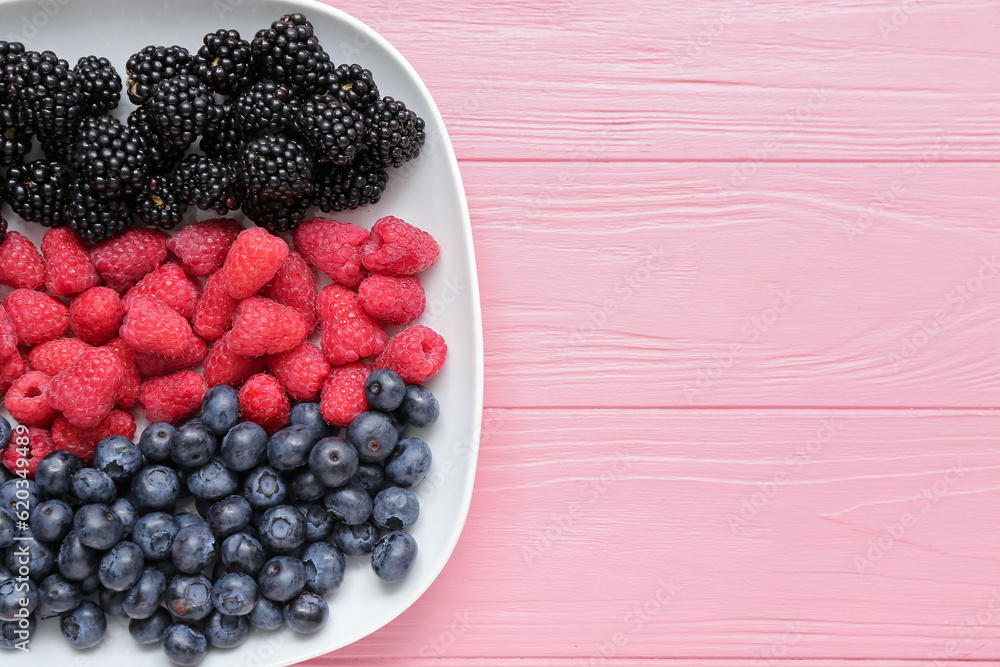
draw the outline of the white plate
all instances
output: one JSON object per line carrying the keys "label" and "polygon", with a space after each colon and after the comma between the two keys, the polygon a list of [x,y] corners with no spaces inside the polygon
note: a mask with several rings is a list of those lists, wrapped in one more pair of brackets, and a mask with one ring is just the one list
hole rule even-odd
{"label": "white plate", "polygon": [[[285,13],[302,12],[314,23],[318,37],[335,62],[358,62],[372,71],[382,93],[399,98],[426,120],[428,143],[418,159],[390,173],[388,191],[377,205],[331,216],[369,228],[380,216],[395,215],[431,233],[442,247],[439,261],[421,276],[429,304],[421,321],[442,334],[450,347],[442,372],[427,384],[441,402],[442,416],[435,426],[415,432],[432,446],[434,461],[430,476],[414,489],[421,502],[421,517],[411,531],[420,545],[414,571],[399,585],[386,585],[373,576],[368,559],[350,559],[343,587],[328,598],[332,615],[323,632],[303,637],[286,630],[268,634],[254,630],[246,643],[233,650],[211,649],[202,665],[284,666],[330,652],[363,638],[391,621],[417,600],[443,569],[459,538],[471,499],[478,451],[483,395],[483,360],[480,306],[470,221],[456,159],[439,112],[426,87],[406,60],[382,37],[352,17],[324,5],[305,0],[0,0],[0,39],[24,42],[28,49],[50,49],[72,64],[83,55],[107,56],[123,76],[127,57],[148,44],[179,44],[196,51],[205,33],[221,28],[237,28],[246,39]],[[81,652],[72,650],[59,634],[57,618],[41,622],[27,653],[0,651],[3,664],[55,667],[94,664],[169,664],[159,647],[143,647],[132,641],[121,619],[110,619],[108,636],[100,646]],[[45,230],[8,216],[12,228],[26,234],[37,244]],[[133,108],[125,98],[116,115],[122,118]]]}

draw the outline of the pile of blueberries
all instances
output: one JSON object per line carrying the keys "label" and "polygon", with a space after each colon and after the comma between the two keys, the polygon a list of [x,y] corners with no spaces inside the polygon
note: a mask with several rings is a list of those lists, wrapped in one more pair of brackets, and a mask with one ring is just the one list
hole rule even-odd
{"label": "pile of blueberries", "polygon": [[[418,545],[406,530],[419,518],[419,502],[409,488],[424,479],[431,465],[431,450],[421,438],[405,437],[409,427],[427,427],[437,420],[440,405],[430,391],[419,385],[408,385],[391,370],[376,370],[364,386],[371,410],[352,420],[343,437],[323,420],[317,403],[300,403],[292,410],[291,425],[269,437],[257,423],[239,421],[237,393],[223,384],[210,389],[199,416],[176,428],[162,422],[148,425],[137,444],[118,435],[99,442],[91,467],[85,467],[75,455],[59,449],[40,460],[34,480],[10,478],[0,466],[0,622],[0,646],[12,648],[35,630],[36,620],[59,616],[62,633],[72,647],[83,649],[98,645],[107,630],[106,614],[129,619],[129,634],[139,643],[162,643],[167,658],[180,665],[198,665],[210,646],[225,648],[241,645],[253,627],[272,631],[286,624],[297,633],[316,633],[330,616],[325,597],[340,588],[345,572],[345,557],[370,556],[374,573],[385,582],[400,582],[413,567]],[[27,526],[17,519],[26,502],[31,512]],[[0,437],[10,439],[10,425],[0,417]],[[195,511],[175,512],[192,497]]]}

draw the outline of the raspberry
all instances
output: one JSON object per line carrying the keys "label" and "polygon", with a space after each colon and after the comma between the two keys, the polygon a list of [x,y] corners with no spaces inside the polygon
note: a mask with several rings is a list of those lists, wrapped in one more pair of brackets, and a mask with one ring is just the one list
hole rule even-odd
{"label": "raspberry", "polygon": [[166,237],[161,231],[150,229],[128,230],[123,235],[100,243],[93,247],[90,254],[91,260],[109,287],[122,294],[134,286],[142,278],[165,262],[168,255]]}
{"label": "raspberry", "polygon": [[271,281],[264,286],[260,292],[261,296],[271,299],[280,304],[293,308],[305,319],[309,331],[313,330],[317,324],[316,305],[317,288],[314,274],[304,259],[299,253],[292,251],[288,255],[282,267]]}
{"label": "raspberry", "polygon": [[308,340],[304,340],[296,347],[288,351],[267,357],[267,367],[279,380],[291,398],[300,401],[314,402],[318,397],[324,381],[330,370],[330,366],[320,349]]}
{"label": "raspberry", "polygon": [[364,393],[364,384],[371,371],[370,367],[362,363],[350,363],[342,366],[333,368],[323,384],[321,396],[321,411],[324,419],[330,424],[345,427],[356,417],[370,408]]}
{"label": "raspberry", "polygon": [[80,340],[93,345],[102,345],[116,336],[124,316],[125,311],[118,293],[107,287],[93,287],[81,294],[71,302],[69,312],[69,322],[71,330]]}
{"label": "raspberry", "polygon": [[236,388],[240,386],[251,376],[261,372],[264,367],[264,357],[245,357],[234,353],[229,345],[229,334],[227,333],[213,345],[204,362],[204,377],[209,386],[223,384]]}
{"label": "raspberry", "polygon": [[5,399],[5,405],[11,416],[19,423],[26,426],[37,426],[46,427],[51,424],[56,415],[56,411],[50,407],[43,394],[51,381],[51,376],[39,371],[29,371],[15,380],[9,389]]}
{"label": "raspberry", "polygon": [[371,318],[360,305],[356,293],[341,285],[333,284],[321,290],[317,300],[317,309],[322,327],[321,347],[331,365],[337,366],[369,356],[378,354],[385,348],[387,336],[378,323]]}
{"label": "raspberry", "polygon": [[27,372],[28,368],[26,357],[19,353],[12,355],[2,362],[0,362],[0,396],[4,395],[12,385],[15,380]]}
{"label": "raspberry", "polygon": [[12,438],[2,451],[0,457],[4,466],[15,475],[18,468],[18,463],[27,463],[26,477],[34,478],[39,462],[48,454],[55,450],[55,446],[49,432],[42,428],[30,427],[28,431],[29,444],[28,449],[30,450],[28,456],[23,455],[23,447],[18,447],[16,438]]}
{"label": "raspberry", "polygon": [[429,234],[395,217],[389,216],[377,221],[371,231],[368,239],[361,250],[362,266],[373,272],[392,275],[410,275],[425,270],[435,262],[440,252],[438,245]]}
{"label": "raspberry", "polygon": [[366,312],[374,318],[388,324],[405,325],[417,319],[424,311],[426,300],[424,291],[417,276],[394,276],[372,275],[365,279],[360,286],[358,293],[359,302]]}
{"label": "raspberry", "polygon": [[131,439],[135,436],[136,426],[133,416],[129,413],[115,408],[95,427],[91,429],[78,429],[74,427],[62,416],[57,417],[52,426],[52,437],[56,449],[68,451],[78,456],[85,465],[90,464],[97,446],[103,439],[117,435]]}
{"label": "raspberry", "polygon": [[14,327],[21,345],[33,346],[60,337],[69,326],[69,309],[60,301],[49,295],[23,288],[18,288],[5,299],[3,305]]}
{"label": "raspberry", "polygon": [[42,255],[30,240],[16,231],[9,231],[0,246],[0,284],[6,285],[17,288],[38,289],[44,284],[45,276],[45,265]]}
{"label": "raspberry", "polygon": [[121,338],[116,338],[103,346],[117,355],[123,366],[123,378],[118,390],[118,394],[115,400],[116,404],[126,409],[133,407],[138,399],[142,378],[134,355],[132,351]]}
{"label": "raspberry", "polygon": [[196,373],[189,371],[182,371],[172,375],[151,379],[143,383],[139,399],[149,423],[162,422],[176,424],[198,411],[208,389],[205,379]]}
{"label": "raspberry", "polygon": [[262,297],[251,297],[238,304],[232,329],[229,333],[229,345],[235,353],[245,356],[257,356],[265,354],[276,354],[294,348],[306,337],[308,330],[305,320],[293,309]]}
{"label": "raspberry", "polygon": [[155,353],[165,357],[180,357],[185,351],[190,341],[192,330],[187,320],[168,306],[155,299],[145,296],[138,296],[131,303],[120,331],[121,336],[127,345],[134,350],[142,350]]}
{"label": "raspberry", "polygon": [[45,284],[49,291],[58,296],[68,296],[77,294],[97,285],[101,282],[101,277],[92,263],[88,253],[82,243],[70,228],[60,227],[49,231],[44,235],[41,248],[45,263]]}
{"label": "raspberry", "polygon": [[142,375],[152,377],[167,375],[183,370],[188,370],[198,365],[204,360],[207,353],[207,347],[204,341],[196,335],[192,334],[188,347],[182,355],[178,357],[165,358],[150,352],[137,350],[133,352],[136,364]]}
{"label": "raspberry", "polygon": [[239,302],[228,295],[222,284],[222,272],[216,272],[209,277],[201,298],[198,303],[193,322],[194,332],[208,341],[218,340],[225,332],[231,328],[233,315]]}
{"label": "raspberry", "polygon": [[356,225],[323,218],[313,218],[302,223],[293,233],[293,238],[296,249],[303,255],[307,262],[327,275],[334,281],[349,287],[357,287],[364,277],[362,270],[361,249],[368,238],[368,232]]}
{"label": "raspberry", "polygon": [[270,435],[287,425],[290,417],[290,407],[287,395],[279,382],[275,377],[264,374],[256,374],[249,378],[240,390],[238,396],[241,419],[245,421],[252,421],[258,424]]}
{"label": "raspberry", "polygon": [[439,371],[445,361],[447,346],[442,337],[427,326],[417,325],[400,332],[390,340],[381,354],[376,359],[374,365],[376,369],[387,368],[397,373],[406,383],[421,383],[433,376]]}
{"label": "raspberry", "polygon": [[176,255],[187,271],[196,276],[205,276],[218,270],[224,263],[229,250],[242,228],[235,220],[226,218],[208,220],[190,225],[181,229],[167,240],[167,248]]}
{"label": "raspberry", "polygon": [[66,419],[74,426],[81,429],[93,428],[108,415],[113,407],[124,372],[123,364],[113,351],[103,348],[97,348],[85,352],[65,370],[53,377],[45,392],[45,396],[52,408],[61,411]]}
{"label": "raspberry", "polygon": [[92,346],[76,338],[59,338],[41,344],[33,348],[28,355],[32,369],[40,371],[50,376],[54,376],[67,368],[86,351],[93,349]]}
{"label": "raspberry", "polygon": [[188,278],[180,266],[169,262],[158,268],[141,279],[125,296],[123,301],[126,312],[130,308],[135,299],[142,296],[151,297],[170,307],[186,319],[191,320],[194,316],[199,296],[198,289]]}
{"label": "raspberry", "polygon": [[253,227],[240,233],[230,249],[222,268],[223,284],[227,292],[235,299],[244,299],[255,294],[274,277],[284,262],[288,254],[288,246],[283,240],[272,235],[262,228]]}
{"label": "raspberry", "polygon": [[0,308],[0,360],[4,360],[17,352],[18,339],[16,329],[13,322],[1,305]]}

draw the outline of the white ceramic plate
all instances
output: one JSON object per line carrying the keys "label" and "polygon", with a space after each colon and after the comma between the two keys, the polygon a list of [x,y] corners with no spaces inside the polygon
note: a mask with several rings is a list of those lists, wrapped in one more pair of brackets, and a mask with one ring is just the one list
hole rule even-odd
{"label": "white ceramic plate", "polygon": [[[414,70],[388,42],[362,23],[338,10],[307,0],[0,0],[0,39],[24,42],[28,49],[50,49],[74,65],[79,57],[92,54],[108,57],[123,76],[127,57],[148,44],[179,44],[196,51],[205,33],[221,28],[237,28],[246,39],[285,13],[302,12],[313,22],[318,36],[335,63],[358,62],[372,71],[382,93],[401,99],[427,121],[427,145],[419,158],[390,173],[389,189],[378,205],[331,216],[369,228],[380,216],[395,215],[431,233],[442,247],[439,261],[421,276],[427,294],[428,308],[421,321],[445,336],[450,349],[443,370],[427,384],[441,402],[442,416],[435,426],[415,432],[432,446],[434,461],[430,476],[414,489],[421,503],[421,516],[412,531],[420,547],[414,571],[399,585],[386,585],[373,576],[368,559],[349,559],[343,587],[328,598],[332,615],[323,632],[303,637],[286,630],[268,634],[254,630],[246,644],[231,650],[211,649],[202,665],[262,667],[288,665],[330,652],[363,638],[391,621],[417,600],[440,573],[458,541],[470,504],[477,459],[483,397],[483,360],[480,306],[469,215],[455,156],[437,106]],[[41,622],[27,653],[0,651],[4,665],[84,666],[88,664],[169,664],[158,646],[146,647],[132,642],[121,619],[110,619],[108,636],[100,646],[81,652],[72,650],[59,634],[57,618]],[[44,230],[7,215],[12,227],[39,244]],[[125,98],[116,115],[123,119],[132,108]]]}

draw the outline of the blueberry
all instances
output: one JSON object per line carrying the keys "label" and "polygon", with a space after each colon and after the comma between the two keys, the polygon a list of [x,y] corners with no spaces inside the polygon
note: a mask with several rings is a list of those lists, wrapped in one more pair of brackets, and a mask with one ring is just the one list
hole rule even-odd
{"label": "blueberry", "polygon": [[71,491],[81,502],[89,504],[109,504],[115,499],[117,492],[114,482],[108,475],[94,468],[83,468],[72,476]]}
{"label": "blueberry", "polygon": [[202,498],[195,498],[195,509],[199,515],[206,516],[212,504],[214,504],[214,501]]}
{"label": "blueberry", "polygon": [[304,469],[293,477],[289,483],[289,493],[295,498],[299,500],[306,501],[321,499],[327,490],[321,480],[309,469]]}
{"label": "blueberry", "polygon": [[384,412],[390,412],[400,407],[406,395],[406,384],[399,375],[390,369],[377,369],[372,372],[366,380],[364,386],[365,397],[372,409]]}
{"label": "blueberry", "polygon": [[183,512],[178,514],[174,515],[174,519],[177,523],[178,529],[180,529],[190,525],[198,525],[207,527],[208,523],[203,518],[197,514],[192,512]]}
{"label": "blueberry", "polygon": [[26,480],[19,478],[7,480],[0,487],[0,511],[5,511],[15,517],[20,512],[35,506],[39,503],[38,487],[33,480]]}
{"label": "blueberry", "polygon": [[201,663],[208,649],[207,639],[201,631],[189,625],[182,623],[169,626],[165,631],[162,638],[163,649],[166,656],[170,661],[183,667],[192,667]]}
{"label": "blueberry", "polygon": [[278,602],[284,602],[291,599],[304,589],[306,582],[305,568],[301,560],[291,556],[281,555],[272,558],[265,563],[258,577],[258,590],[261,595]]}
{"label": "blueberry", "polygon": [[96,578],[102,553],[80,543],[78,532],[74,530],[67,534],[61,542],[57,558],[57,566],[60,573],[67,579],[73,581],[82,581],[92,576]]}
{"label": "blueberry", "polygon": [[330,536],[334,523],[334,519],[325,508],[322,503],[302,503],[296,505],[297,509],[301,512],[305,520],[305,542],[314,542],[325,539]]}
{"label": "blueberry", "polygon": [[209,462],[215,453],[218,444],[215,435],[205,425],[198,423],[188,423],[177,429],[171,437],[169,451],[170,459],[176,464],[188,467],[197,467]]}
{"label": "blueberry", "polygon": [[160,560],[154,561],[147,561],[147,565],[162,572],[168,581],[178,574],[180,573],[176,566],[170,558]]}
{"label": "blueberry", "polygon": [[196,575],[180,574],[171,579],[166,594],[166,605],[168,609],[177,619],[187,622],[195,622],[204,619],[212,610],[212,601],[211,597],[212,585],[211,581],[203,575]]}
{"label": "blueberry", "polygon": [[96,603],[85,599],[73,610],[63,613],[60,618],[60,628],[63,635],[74,649],[85,649],[97,645],[103,638],[107,628],[107,621],[104,613]]}
{"label": "blueberry", "polygon": [[239,486],[239,482],[236,475],[227,467],[221,458],[215,458],[193,471],[189,476],[187,481],[188,487],[194,497],[214,501],[230,495],[236,492]]}
{"label": "blueberry", "polygon": [[306,426],[293,425],[280,430],[273,434],[270,438],[267,445],[267,455],[270,465],[278,470],[285,471],[294,469],[307,463],[311,451],[317,440],[315,432]]}
{"label": "blueberry", "polygon": [[255,605],[249,616],[250,623],[256,628],[267,631],[272,631],[277,629],[283,625],[283,613],[282,604],[261,595],[259,596]]}
{"label": "blueberry", "polygon": [[229,468],[234,471],[246,471],[258,465],[266,450],[268,442],[268,436],[261,426],[253,422],[243,422],[233,427],[222,440],[220,451],[220,456]]}
{"label": "blueberry", "polygon": [[37,626],[37,620],[34,615],[30,615],[27,619],[20,619],[17,621],[4,621],[0,622],[0,648],[5,649],[14,649],[23,647],[26,650],[30,650],[30,640]]}
{"label": "blueberry", "polygon": [[39,462],[35,477],[39,492],[42,496],[50,498],[62,496],[70,492],[73,475],[83,468],[82,464],[77,456],[67,451],[61,450],[56,450],[47,455]]}
{"label": "blueberry", "polygon": [[310,454],[308,460],[309,468],[320,480],[326,487],[336,487],[347,483],[358,470],[359,457],[356,449],[341,438],[331,437],[318,441]]}
{"label": "blueberry", "polygon": [[372,499],[364,488],[353,482],[328,492],[325,498],[325,507],[337,521],[350,525],[356,525],[364,522],[369,518],[373,506]]}
{"label": "blueberry", "polygon": [[387,416],[378,412],[370,411],[358,415],[347,428],[346,439],[357,451],[360,461],[367,462],[378,462],[387,458],[398,442],[398,434],[394,425]]}
{"label": "blueberry", "polygon": [[7,446],[12,436],[12,428],[10,422],[4,417],[0,416],[0,449]]}
{"label": "blueberry", "polygon": [[172,560],[180,572],[192,574],[202,571],[211,563],[215,556],[216,550],[216,544],[214,536],[207,526],[197,525],[190,525],[180,529],[174,538],[171,549]]}
{"label": "blueberry", "polygon": [[32,508],[30,515],[30,525],[33,536],[37,539],[52,542],[59,542],[72,529],[74,513],[71,507],[64,501],[57,499],[49,499]]}
{"label": "blueberry", "polygon": [[139,449],[146,459],[153,462],[164,463],[170,460],[169,452],[171,439],[175,431],[175,427],[165,422],[158,422],[147,426],[140,437],[138,444]]}
{"label": "blueberry", "polygon": [[329,617],[329,607],[323,598],[315,593],[306,591],[285,603],[283,610],[283,617],[286,623],[295,631],[302,634],[309,634],[314,633],[321,629]]}
{"label": "blueberry", "polygon": [[225,436],[229,430],[239,422],[239,414],[238,393],[231,387],[220,384],[209,389],[204,398],[201,410],[201,422],[219,437]]}
{"label": "blueberry", "polygon": [[45,605],[47,609],[57,614],[73,609],[81,600],[80,588],[74,583],[69,581],[59,574],[51,574],[42,581],[38,588],[39,603]]}
{"label": "blueberry", "polygon": [[227,570],[255,576],[259,573],[264,564],[266,557],[262,544],[255,538],[245,533],[241,532],[229,536],[223,541],[221,551],[221,562]]}
{"label": "blueberry", "polygon": [[134,506],[129,500],[119,497],[110,506],[112,510],[121,520],[123,524],[123,536],[130,536],[138,518],[138,514]]}
{"label": "blueberry", "polygon": [[133,619],[129,622],[128,629],[133,640],[140,644],[151,644],[161,642],[165,632],[172,623],[172,617],[166,609],[159,607],[153,614],[145,619]]}
{"label": "blueberry", "polygon": [[418,428],[426,427],[432,425],[438,418],[440,409],[438,401],[430,391],[420,385],[407,385],[406,390],[406,395],[403,401],[401,408],[409,424]]}
{"label": "blueberry", "polygon": [[[39,603],[39,594],[35,583],[29,580],[8,579],[0,584],[0,620],[11,621],[18,619],[20,613],[31,613]],[[28,612],[22,612],[24,608]]]}
{"label": "blueberry", "polygon": [[16,536],[15,525],[15,520],[12,515],[5,512],[0,512],[0,549],[4,549],[14,544]]}
{"label": "blueberry", "polygon": [[412,487],[424,479],[431,467],[432,457],[430,448],[423,440],[413,437],[401,439],[385,463],[385,473],[390,482],[397,486],[404,487]]}
{"label": "blueberry", "polygon": [[89,504],[79,508],[74,519],[74,527],[82,544],[91,548],[101,550],[109,549],[121,539],[124,529],[121,519],[106,504]]}
{"label": "blueberry", "polygon": [[133,587],[138,581],[143,571],[144,563],[144,556],[141,548],[132,541],[122,541],[115,545],[102,556],[99,567],[98,576],[103,586],[114,591],[124,591]]}
{"label": "blueberry", "polygon": [[407,420],[406,414],[402,407],[401,407],[393,411],[385,413],[396,428],[398,438],[402,438],[406,436],[410,426],[409,422]]}
{"label": "blueberry", "polygon": [[[13,572],[17,572],[26,565],[28,569],[28,575],[34,582],[40,582],[56,569],[57,545],[43,542],[36,539],[26,539],[18,542],[17,546],[7,549],[5,565]],[[25,531],[24,536],[31,537],[30,531]]]}
{"label": "blueberry", "polygon": [[373,507],[371,515],[372,521],[379,527],[391,531],[403,530],[413,525],[419,517],[419,503],[415,495],[407,489],[396,487],[389,487],[376,495],[373,501]]}
{"label": "blueberry", "polygon": [[264,465],[256,468],[249,473],[244,481],[243,494],[253,508],[264,509],[279,505],[285,500],[287,493],[287,487],[283,477],[279,472],[270,466]]}
{"label": "blueberry", "polygon": [[245,642],[250,632],[251,624],[246,617],[226,615],[218,611],[214,611],[205,622],[204,633],[209,644],[218,648],[233,648]]}
{"label": "blueberry", "polygon": [[163,572],[153,567],[145,567],[135,585],[128,590],[123,604],[123,608],[128,617],[135,619],[141,619],[150,617],[164,600],[167,589],[167,579]]}
{"label": "blueberry", "polygon": [[379,537],[379,529],[368,521],[358,525],[348,525],[341,523],[335,523],[332,532],[332,541],[345,555],[355,557],[361,556],[371,553]]}
{"label": "blueberry", "polygon": [[295,507],[288,505],[281,505],[269,509],[265,512],[258,527],[260,534],[260,540],[264,547],[274,553],[288,553],[293,551],[305,542],[306,522],[301,512]]}
{"label": "blueberry", "polygon": [[110,477],[115,483],[123,483],[130,479],[144,464],[143,455],[139,448],[129,439],[120,435],[116,435],[103,439],[97,446],[94,453],[93,466]]}
{"label": "blueberry", "polygon": [[168,558],[171,554],[171,549],[174,538],[179,529],[176,521],[172,515],[162,512],[154,512],[143,516],[137,521],[133,533],[133,541],[139,545],[147,560],[158,560]]}
{"label": "blueberry", "polygon": [[225,538],[243,529],[249,524],[251,517],[251,506],[245,498],[239,495],[232,495],[211,505],[206,515],[209,528],[219,538]]}
{"label": "blueberry", "polygon": [[80,590],[82,596],[87,596],[99,591],[100,587],[99,577],[96,572],[78,583]]}
{"label": "blueberry", "polygon": [[379,578],[388,583],[397,583],[406,577],[412,568],[417,555],[417,542],[409,533],[402,531],[393,531],[381,537],[373,549],[371,562],[373,571]]}
{"label": "blueberry", "polygon": [[337,590],[342,584],[345,572],[345,558],[343,553],[335,547],[326,542],[318,541],[307,546],[303,554],[302,560],[305,567],[306,577],[306,588],[320,595],[327,595]]}
{"label": "blueberry", "polygon": [[145,509],[172,511],[180,495],[180,481],[175,470],[167,465],[152,465],[139,470],[133,477],[131,481],[131,488],[137,505]]}
{"label": "blueberry", "polygon": [[299,403],[292,408],[290,418],[290,424],[305,426],[313,430],[316,435],[317,440],[327,437],[335,436],[340,429],[327,423],[323,418],[319,403],[309,402],[306,403]]}
{"label": "blueberry", "polygon": [[123,618],[129,618],[124,609],[124,601],[128,594],[128,591],[115,591],[102,586],[98,592],[98,601],[103,611],[108,615]]}

